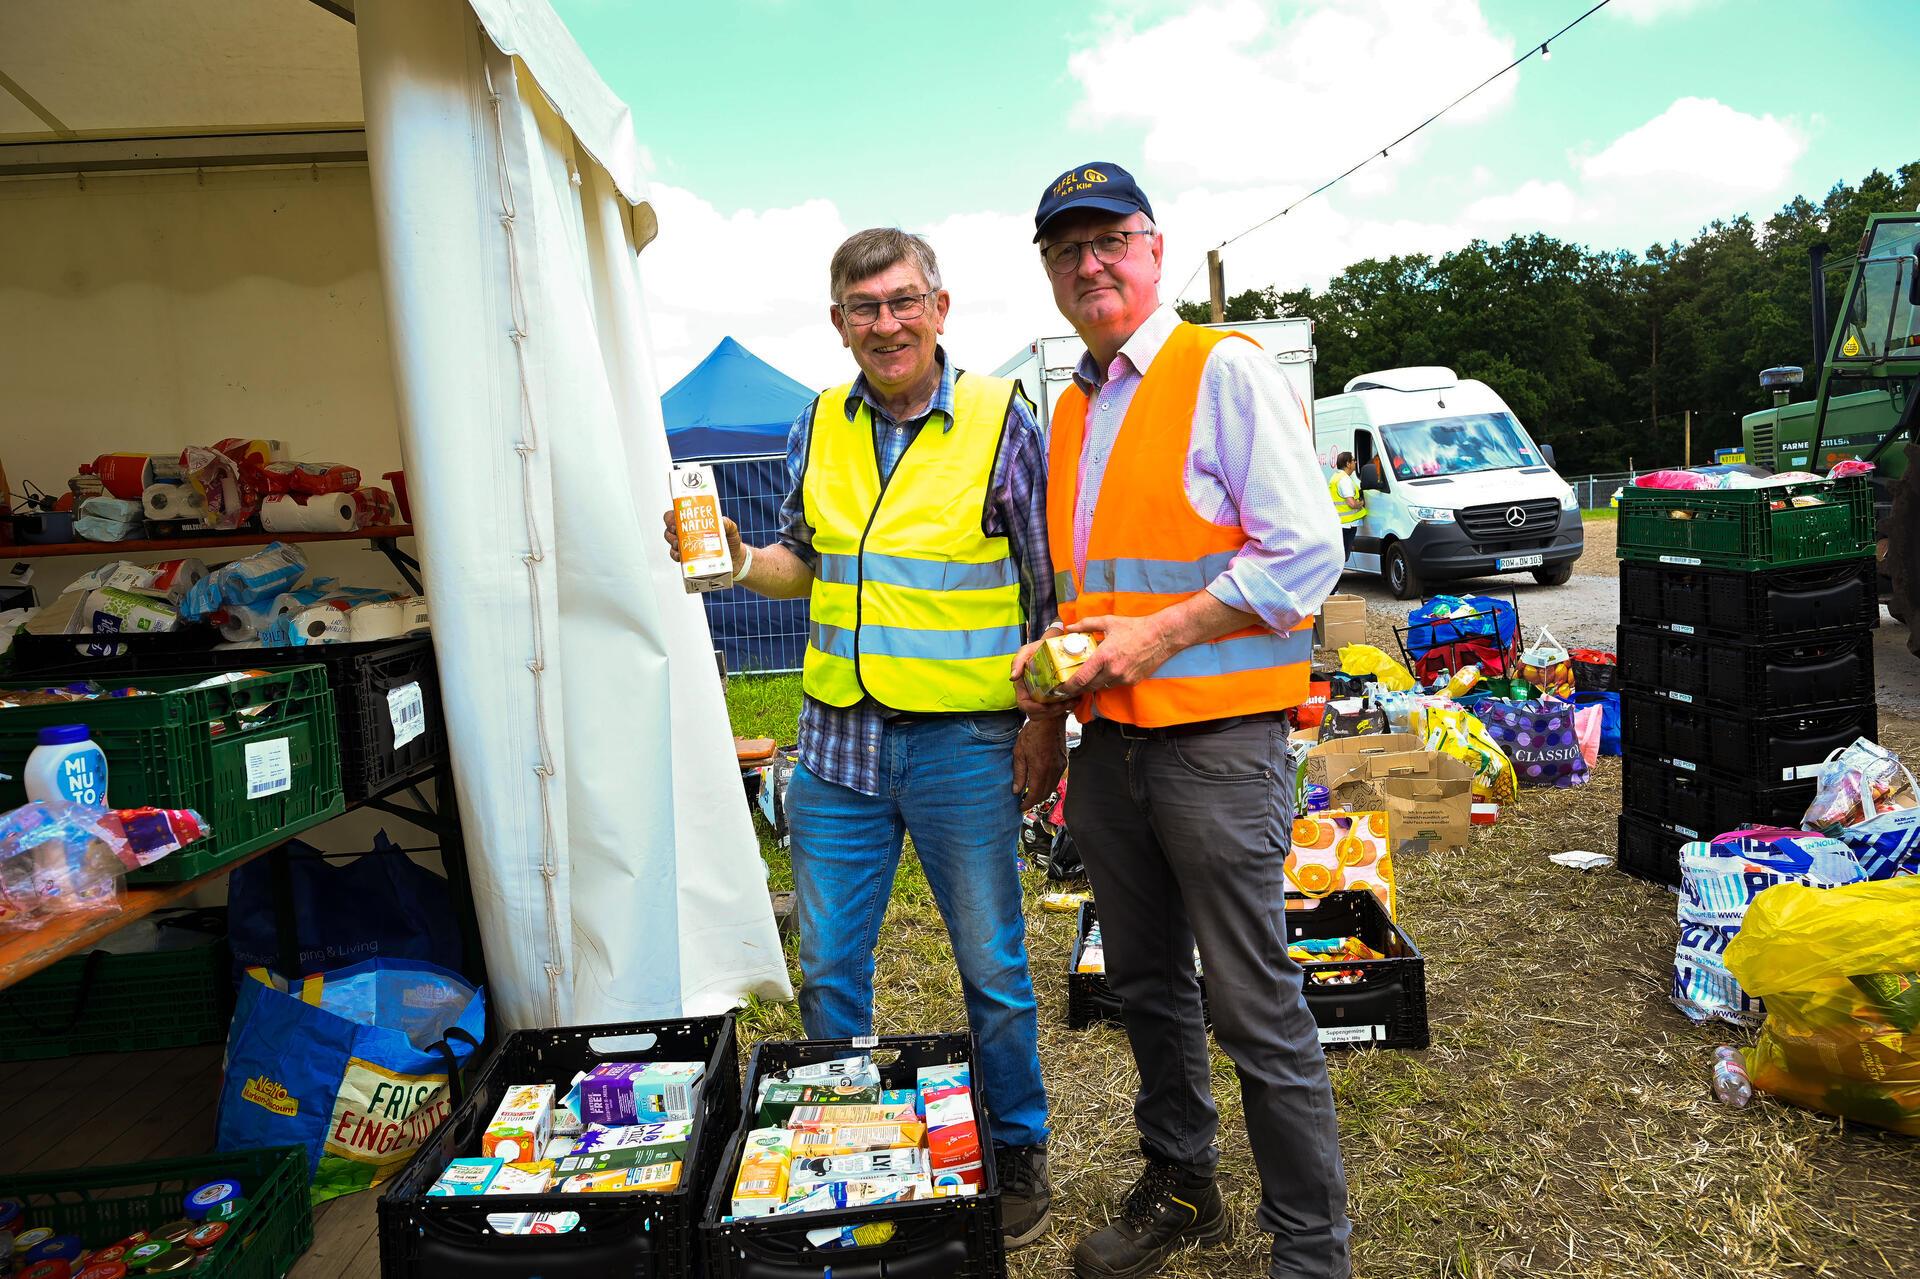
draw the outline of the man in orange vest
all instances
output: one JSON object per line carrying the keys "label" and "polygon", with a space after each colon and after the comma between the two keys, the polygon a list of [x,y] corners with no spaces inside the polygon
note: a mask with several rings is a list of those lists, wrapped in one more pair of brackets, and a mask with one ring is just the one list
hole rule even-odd
{"label": "man in orange vest", "polygon": [[[1284,779],[1285,710],[1307,700],[1312,616],[1339,579],[1343,542],[1303,405],[1274,361],[1249,340],[1182,322],[1158,301],[1163,247],[1147,198],[1124,168],[1095,162],[1066,172],[1047,187],[1036,213],[1036,241],[1059,308],[1089,348],[1050,424],[1048,523],[1061,625],[1105,637],[1064,690],[1086,728],[1071,761],[1066,816],[1097,898],[1108,966],[1141,1080],[1134,1111],[1146,1168],[1110,1224],[1078,1243],[1074,1266],[1081,1279],[1152,1274],[1179,1247],[1223,1240],[1229,1224],[1213,1177],[1219,1156],[1207,1037],[1193,957],[1197,941],[1217,1041],[1236,1066],[1262,1192],[1257,1224],[1274,1237],[1268,1275],[1285,1279],[1342,1279],[1349,1274],[1346,1192],[1331,1087],[1300,969],[1286,954],[1283,869],[1292,818],[1291,788]],[[1033,646],[1015,658],[1016,688]],[[1021,693],[1030,715],[1046,709]]]}

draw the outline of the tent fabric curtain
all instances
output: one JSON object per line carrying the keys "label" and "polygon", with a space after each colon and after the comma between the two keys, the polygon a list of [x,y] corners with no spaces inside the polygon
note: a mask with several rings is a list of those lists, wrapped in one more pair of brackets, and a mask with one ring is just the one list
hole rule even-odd
{"label": "tent fabric curtain", "polygon": [[651,234],[651,213],[630,203],[635,176],[611,174],[583,145],[524,63],[495,45],[465,0],[361,0],[355,11],[372,185],[411,503],[433,606],[455,775],[495,1007],[506,1027],[590,1023],[719,1011],[749,994],[785,999],[791,993],[731,748],[726,709],[699,603],[684,593],[657,531],[670,471],[635,253]]}

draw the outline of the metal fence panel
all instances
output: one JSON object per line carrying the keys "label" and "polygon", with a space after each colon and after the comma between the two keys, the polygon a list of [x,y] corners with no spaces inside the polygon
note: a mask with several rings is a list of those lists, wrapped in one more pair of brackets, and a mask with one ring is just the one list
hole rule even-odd
{"label": "metal fence panel", "polygon": [[[808,600],[769,600],[741,587],[708,594],[702,598],[714,645],[724,652],[729,672],[793,672],[801,669],[807,634]],[[714,471],[722,512],[737,523],[744,540],[751,545],[765,546],[778,541],[780,507],[788,489],[784,454],[749,457],[707,460]]]}

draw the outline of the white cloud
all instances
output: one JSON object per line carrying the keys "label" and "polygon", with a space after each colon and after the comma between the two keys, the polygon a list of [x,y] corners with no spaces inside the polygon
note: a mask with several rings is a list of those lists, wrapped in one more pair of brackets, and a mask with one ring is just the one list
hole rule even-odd
{"label": "white cloud", "polygon": [[1583,212],[1579,198],[1565,182],[1530,179],[1513,191],[1481,198],[1468,205],[1461,215],[1466,222],[1477,225],[1489,224],[1516,229],[1563,225],[1580,220]]}
{"label": "white cloud", "polygon": [[[1361,147],[1385,144],[1514,56],[1512,40],[1492,32],[1477,0],[1309,0],[1291,20],[1276,19],[1251,0],[1222,0],[1143,27],[1124,20],[1117,31],[1069,57],[1068,69],[1083,91],[1077,114],[1084,125],[1138,124],[1145,130],[1141,153],[1161,184],[1185,187],[1204,181],[1219,186],[1284,184],[1303,191],[1354,163]],[[1504,77],[1445,117],[1447,128],[1486,119],[1511,103],[1517,76]],[[1363,171],[1366,187],[1390,190],[1393,175],[1376,164]],[[1403,161],[1417,152],[1418,141],[1393,154]]]}
{"label": "white cloud", "polygon": [[1770,115],[1752,116],[1712,99],[1680,98],[1658,117],[1620,137],[1597,155],[1575,161],[1582,178],[1591,183],[1658,181],[1664,184],[1672,181],[1735,192],[1762,192],[1779,188],[1807,148],[1807,137],[1794,125]]}

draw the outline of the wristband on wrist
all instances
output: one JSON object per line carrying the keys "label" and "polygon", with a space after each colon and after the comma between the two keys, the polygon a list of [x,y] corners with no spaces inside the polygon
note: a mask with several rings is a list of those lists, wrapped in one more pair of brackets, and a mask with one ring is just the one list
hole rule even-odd
{"label": "wristband on wrist", "polygon": [[739,585],[751,570],[754,555],[754,551],[752,547],[743,543],[743,561],[732,577],[732,584]]}

